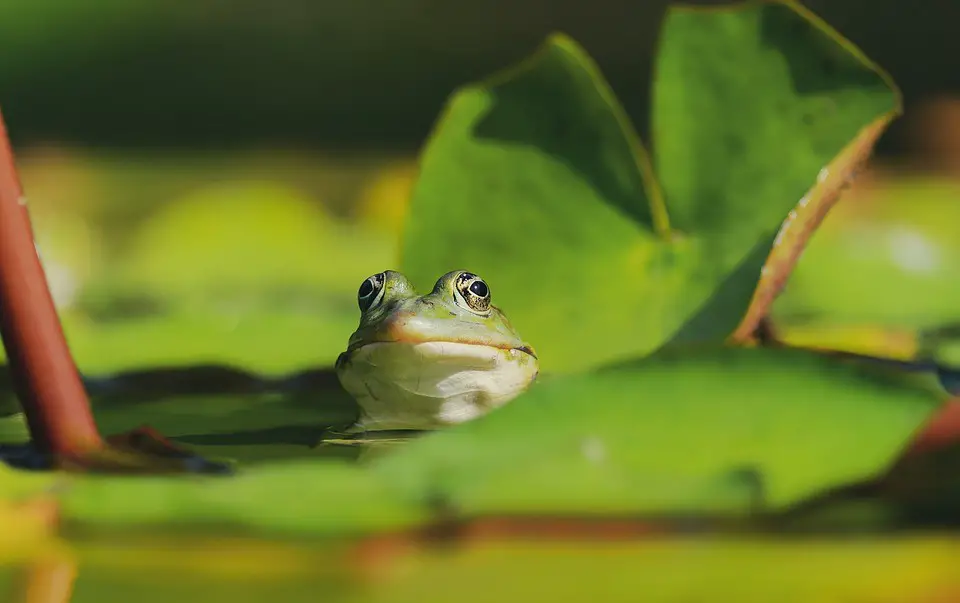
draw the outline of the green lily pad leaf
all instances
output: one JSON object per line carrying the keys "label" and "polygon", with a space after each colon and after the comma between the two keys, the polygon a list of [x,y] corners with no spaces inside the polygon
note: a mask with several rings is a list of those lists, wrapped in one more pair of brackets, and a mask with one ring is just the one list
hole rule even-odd
{"label": "green lily pad leaf", "polygon": [[[573,368],[636,351],[635,331],[659,333],[654,339],[661,340],[669,326],[662,328],[657,287],[669,287],[667,266],[689,259],[689,253],[659,244],[667,226],[664,211],[641,174],[644,153],[627,126],[614,97],[587,56],[569,39],[557,35],[532,60],[486,84],[465,89],[454,96],[421,159],[421,175],[415,187],[405,231],[400,267],[418,285],[428,283],[448,270],[462,267],[478,273],[490,284],[494,300],[537,348],[549,343],[542,365],[554,369]],[[583,341],[597,341],[599,348],[583,354]],[[550,337],[562,322],[564,334]]]}
{"label": "green lily pad leaf", "polygon": [[[783,220],[817,185],[822,170],[855,139],[858,159],[899,108],[899,95],[886,76],[828,27],[790,3],[750,3],[709,11],[671,10],[665,23],[654,85],[656,164],[664,187],[662,196],[645,152],[598,69],[576,43],[561,34],[551,37],[535,56],[515,68],[455,93],[424,151],[403,238],[401,268],[418,284],[427,284],[447,270],[462,267],[481,274],[491,285],[495,300],[541,354],[544,371],[567,372],[651,352],[669,341],[721,341],[734,333],[748,309]],[[846,169],[837,169],[837,177],[817,193],[807,224],[814,227],[846,178]],[[786,275],[807,237],[794,236],[778,274]],[[753,311],[762,315],[768,300]]]}
{"label": "green lily pad leaf", "polygon": [[960,185],[950,178],[883,173],[874,171],[863,186],[854,186],[849,201],[833,212],[806,249],[788,287],[773,306],[771,316],[777,327],[777,338],[795,343],[904,359],[933,359],[950,362],[936,350],[956,337],[957,330],[950,326],[960,322],[960,245],[954,228],[960,217],[960,207],[956,202]]}
{"label": "green lily pad leaf", "polygon": [[944,398],[936,393],[854,364],[843,364],[805,351],[731,348],[682,353],[660,352],[643,360],[591,373],[548,378],[509,405],[475,421],[409,444],[407,448],[374,461],[371,467],[412,497],[430,493],[466,515],[529,512],[553,514],[665,512],[695,508],[710,513],[746,513],[757,506],[774,512],[835,487],[869,479],[885,471]]}
{"label": "green lily pad leaf", "polygon": [[[583,374],[548,377],[512,403],[474,421],[415,440],[359,464],[336,462],[322,451],[300,446],[300,456],[277,454],[257,466],[241,466],[239,477],[186,479],[175,477],[139,478],[76,476],[61,495],[67,520],[83,525],[190,525],[198,529],[241,525],[260,530],[343,535],[414,526],[441,519],[487,516],[630,516],[699,515],[750,518],[757,512],[775,513],[831,490],[879,476],[889,468],[944,399],[941,395],[890,375],[794,349],[719,348],[694,352],[662,351],[644,359]],[[218,446],[209,441],[202,453],[215,457]],[[226,435],[227,426],[205,425]]]}
{"label": "green lily pad leaf", "polygon": [[[678,230],[701,234],[710,247],[709,257],[720,265],[739,268],[724,288],[747,294],[757,287],[734,339],[748,338],[783,286],[806,243],[870,153],[879,136],[901,109],[900,93],[887,74],[823,22],[794,2],[759,2],[720,12],[679,6],[669,11],[664,25],[654,85],[653,128],[657,174],[669,203],[671,222]],[[711,304],[703,311],[719,337],[737,320],[743,298],[735,297],[728,311]],[[770,254],[749,256],[759,246]]]}
{"label": "green lily pad leaf", "polygon": [[[357,466],[333,461],[356,459],[358,446],[313,446],[324,427],[353,420],[355,408],[335,395],[332,375],[324,371],[287,380],[286,386],[217,368],[144,372],[93,384],[95,417],[106,434],[132,429],[145,422],[208,457],[244,460],[239,479],[160,477],[142,479],[74,476],[63,493],[67,519],[86,524],[246,526],[269,532],[297,530],[320,534],[345,534],[416,525],[436,519],[438,509],[459,516],[517,514],[550,515],[695,514],[748,516],[755,511],[777,511],[829,489],[878,476],[896,459],[941,402],[943,394],[914,382],[807,352],[787,349],[723,348],[694,351],[666,350],[641,360],[580,375],[548,377],[511,404],[473,422],[406,443]],[[20,416],[0,420],[1,442],[22,442],[27,432]],[[229,383],[232,391],[206,392],[207,385]],[[290,487],[299,493],[288,501]]]}
{"label": "green lily pad leaf", "polygon": [[[279,379],[270,379],[227,367],[207,367],[155,369],[108,378],[86,380],[94,415],[101,433],[108,435],[120,434],[147,425],[179,444],[187,447],[205,457],[238,461],[247,466],[281,460],[357,456],[357,451],[318,446],[325,429],[351,424],[357,419],[357,405],[341,387],[332,369],[313,370]],[[30,439],[24,415],[19,413],[0,418],[0,444],[22,444]]]}
{"label": "green lily pad leaf", "polygon": [[262,532],[294,534],[348,535],[394,529],[420,524],[427,520],[428,508],[407,502],[391,493],[387,486],[355,466],[337,462],[300,460],[253,468],[236,477],[186,480],[175,477],[126,478],[85,476],[74,479],[61,498],[64,518],[92,525],[132,526],[169,525],[191,526],[208,529],[227,526],[253,528]]}

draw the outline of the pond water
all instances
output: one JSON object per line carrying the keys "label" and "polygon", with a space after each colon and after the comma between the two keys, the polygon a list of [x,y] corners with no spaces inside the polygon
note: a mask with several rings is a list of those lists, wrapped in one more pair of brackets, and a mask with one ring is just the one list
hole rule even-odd
{"label": "pond water", "polygon": [[960,538],[911,536],[834,539],[705,538],[634,541],[523,541],[481,540],[458,547],[414,547],[384,540],[366,543],[269,541],[235,537],[193,538],[156,536],[135,538],[78,539],[56,553],[46,553],[27,562],[3,566],[0,583],[10,603],[231,602],[381,601],[385,602],[460,601],[632,601],[681,602],[719,600],[744,601],[854,601],[886,602],[951,601],[960,598],[960,575],[955,570]]}

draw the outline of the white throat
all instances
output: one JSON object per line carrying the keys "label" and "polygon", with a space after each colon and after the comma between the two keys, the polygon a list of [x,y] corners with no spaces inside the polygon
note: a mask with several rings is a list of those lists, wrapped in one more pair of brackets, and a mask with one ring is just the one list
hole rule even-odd
{"label": "white throat", "polygon": [[504,404],[518,395],[533,381],[538,371],[537,358],[518,350],[507,350],[488,346],[449,342],[408,343],[392,342],[368,344],[354,351],[349,359],[337,371],[342,385],[357,401],[362,411],[361,419],[350,431],[429,429],[468,421]]}

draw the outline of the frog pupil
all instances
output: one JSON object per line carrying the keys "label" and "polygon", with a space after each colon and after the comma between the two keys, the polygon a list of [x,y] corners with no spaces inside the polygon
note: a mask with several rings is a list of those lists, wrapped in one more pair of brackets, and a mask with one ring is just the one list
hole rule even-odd
{"label": "frog pupil", "polygon": [[484,282],[480,280],[476,280],[470,285],[469,290],[474,294],[480,297],[486,297],[489,293],[489,288]]}
{"label": "frog pupil", "polygon": [[362,299],[363,298],[367,297],[373,293],[373,284],[369,278],[362,283],[358,292],[358,297]]}

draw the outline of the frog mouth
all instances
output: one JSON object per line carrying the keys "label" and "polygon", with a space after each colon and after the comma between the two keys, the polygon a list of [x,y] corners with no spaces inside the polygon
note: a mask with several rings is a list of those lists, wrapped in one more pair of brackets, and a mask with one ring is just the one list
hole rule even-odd
{"label": "frog mouth", "polygon": [[423,343],[430,343],[445,344],[458,347],[463,346],[467,349],[482,349],[497,350],[501,352],[516,352],[530,356],[533,360],[538,361],[539,359],[532,347],[525,345],[520,346],[498,345],[487,343],[478,343],[450,340],[436,340],[432,342],[423,342],[401,341],[395,343],[403,343],[409,345],[417,345]]}
{"label": "frog mouth", "polygon": [[498,345],[487,343],[471,342],[459,340],[439,340],[421,341],[413,339],[406,338],[402,339],[389,339],[373,341],[356,346],[350,346],[347,351],[341,354],[341,356],[349,356],[368,346],[378,344],[395,344],[416,345],[426,343],[435,343],[454,344],[473,347],[495,349],[505,351],[516,351],[529,355],[535,360],[539,360],[538,355],[532,347],[527,345],[516,346]]}
{"label": "frog mouth", "polygon": [[467,371],[495,372],[503,370],[510,366],[523,368],[522,373],[532,369],[536,377],[539,360],[531,346],[492,345],[485,343],[470,343],[459,341],[432,340],[425,342],[401,341],[375,341],[354,348],[340,354],[336,362],[337,371],[353,369],[347,367],[368,365],[386,373],[402,373],[424,371],[436,373]]}

